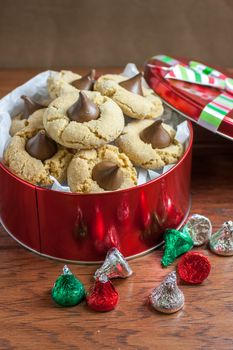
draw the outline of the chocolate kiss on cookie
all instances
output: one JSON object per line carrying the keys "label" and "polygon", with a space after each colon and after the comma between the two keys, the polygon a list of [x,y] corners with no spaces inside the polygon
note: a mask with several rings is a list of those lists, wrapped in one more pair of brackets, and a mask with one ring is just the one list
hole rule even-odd
{"label": "chocolate kiss on cookie", "polygon": [[156,120],[155,122],[140,132],[140,139],[146,143],[150,143],[154,149],[157,148],[161,149],[166,147],[170,145],[171,141],[171,138],[168,132],[163,128],[162,124],[162,120]]}
{"label": "chocolate kiss on cookie", "polygon": [[93,68],[89,73],[81,78],[76,80],[71,83],[71,85],[80,90],[92,90],[93,85],[95,77],[95,71]]}
{"label": "chocolate kiss on cookie", "polygon": [[142,74],[140,73],[127,80],[125,80],[119,83],[120,86],[133,93],[136,94],[143,96],[142,83]]}
{"label": "chocolate kiss on cookie", "polygon": [[123,181],[123,174],[120,168],[116,163],[109,161],[101,161],[101,162],[94,166],[93,170],[92,171],[92,176],[93,180],[97,182],[99,186],[105,190],[114,191],[112,190],[117,190],[121,185]]}
{"label": "chocolate kiss on cookie", "polygon": [[28,140],[25,147],[26,151],[33,157],[42,161],[46,161],[44,160],[49,159],[57,152],[57,146],[55,142],[47,136],[44,130],[41,130],[33,137]]}
{"label": "chocolate kiss on cookie", "polygon": [[33,100],[29,97],[25,95],[22,95],[21,98],[22,99],[24,100],[24,110],[23,115],[26,120],[31,114],[37,110],[45,108],[45,106],[39,104]]}
{"label": "chocolate kiss on cookie", "polygon": [[78,100],[67,110],[67,114],[70,120],[82,123],[97,119],[98,119],[99,115],[100,115],[100,111],[97,105],[91,101],[92,100],[87,97],[87,95],[80,91]]}

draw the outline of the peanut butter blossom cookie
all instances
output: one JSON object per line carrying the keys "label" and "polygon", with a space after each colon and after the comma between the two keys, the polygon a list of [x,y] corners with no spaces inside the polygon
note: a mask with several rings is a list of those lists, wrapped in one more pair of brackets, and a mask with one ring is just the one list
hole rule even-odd
{"label": "peanut butter blossom cookie", "polygon": [[122,111],[114,101],[107,97],[97,92],[87,91],[83,92],[64,95],[54,100],[45,111],[43,120],[44,126],[50,137],[60,144],[70,148],[79,149],[89,149],[99,147],[116,139],[120,134],[124,127],[124,117]]}
{"label": "peanut butter blossom cookie", "polygon": [[118,104],[126,116],[137,119],[149,119],[156,118],[162,115],[163,111],[162,101],[154,94],[153,90],[146,88],[142,87],[142,77],[141,72],[135,76],[129,79],[124,77],[120,75],[110,75],[110,74],[101,76],[96,82],[94,86],[94,89],[100,92],[102,95],[110,97]]}
{"label": "peanut butter blossom cookie", "polygon": [[137,183],[137,176],[136,171],[127,156],[123,153],[121,153],[117,147],[112,145],[105,145],[96,150],[84,150],[77,152],[70,164],[67,171],[67,176],[68,184],[72,192],[78,192],[85,193],[98,192],[113,191],[127,188],[135,186]]}
{"label": "peanut butter blossom cookie", "polygon": [[130,159],[135,165],[148,169],[158,169],[168,164],[176,163],[180,158],[183,152],[183,145],[174,139],[175,134],[175,130],[160,120],[155,121],[145,120],[130,123],[123,129],[122,135],[118,138],[117,143],[120,148]]}
{"label": "peanut butter blossom cookie", "polygon": [[80,90],[92,90],[93,88],[95,76],[95,71],[94,69],[84,76],[83,77],[71,71],[64,70],[49,77],[47,82],[48,90],[49,93],[52,98],[56,98],[64,94],[76,92]]}
{"label": "peanut butter blossom cookie", "polygon": [[46,186],[52,184],[49,175],[53,176],[61,182],[65,180],[67,167],[73,155],[67,150],[62,147],[57,145],[56,142],[47,136],[44,129],[39,130],[31,127],[26,127],[14,135],[4,154],[4,161],[11,171],[21,178],[31,183]]}
{"label": "peanut butter blossom cookie", "polygon": [[10,135],[12,136],[17,132],[24,128],[25,127],[30,125],[33,128],[43,128],[43,117],[44,109],[48,106],[42,105],[38,103],[28,96],[24,95],[20,97],[24,100],[24,107],[23,111],[14,117],[12,118],[12,122],[10,130]]}

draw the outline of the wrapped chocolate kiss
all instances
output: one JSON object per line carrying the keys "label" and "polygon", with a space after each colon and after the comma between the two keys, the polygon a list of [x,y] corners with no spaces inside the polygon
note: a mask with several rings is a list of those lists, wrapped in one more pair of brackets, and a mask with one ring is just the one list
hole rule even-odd
{"label": "wrapped chocolate kiss", "polygon": [[165,243],[164,252],[161,262],[164,267],[166,267],[172,263],[177,257],[185,253],[191,249],[192,249],[193,245],[193,241],[185,227],[184,227],[182,231],[180,231],[173,229],[167,229],[164,234],[164,239]]}
{"label": "wrapped chocolate kiss", "polygon": [[182,291],[178,288],[177,283],[176,272],[174,271],[170,273],[169,273],[160,285],[153,290],[149,297],[149,301],[153,308],[158,311],[164,313],[169,314],[174,313],[180,310],[184,305],[184,295]]}
{"label": "wrapped chocolate kiss", "polygon": [[212,233],[212,225],[209,219],[206,217],[202,215],[196,214],[192,214],[188,219],[185,225],[185,228],[191,237],[194,243],[194,246],[198,246],[203,245],[203,244],[208,242]]}
{"label": "wrapped chocolate kiss", "polygon": [[62,306],[73,306],[78,304],[85,298],[86,294],[85,289],[83,285],[72,273],[69,268],[65,265],[63,269],[63,274],[60,276],[58,278],[55,282],[51,292],[52,298],[56,303]]}
{"label": "wrapped chocolate kiss", "polygon": [[208,257],[199,252],[197,252],[191,251],[182,256],[178,264],[177,269],[180,278],[184,281],[193,284],[199,284],[203,282],[208,276],[210,272],[211,269],[211,265],[209,260]]}
{"label": "wrapped chocolate kiss", "polygon": [[133,271],[131,269],[129,265],[123,256],[119,251],[117,248],[111,248],[108,252],[106,256],[105,260],[102,266],[98,269],[97,270],[94,275],[94,278],[97,279],[104,275],[108,277],[109,279],[114,278],[126,278],[132,275]]}
{"label": "wrapped chocolate kiss", "polygon": [[118,297],[119,299],[118,293],[114,287],[111,281],[104,275],[101,276],[101,277],[96,280],[94,285],[91,289],[89,294],[87,297],[87,305],[92,309],[96,311],[103,312],[109,311],[113,310],[116,306],[118,302]]}
{"label": "wrapped chocolate kiss", "polygon": [[227,256],[232,256],[233,254],[233,222],[231,221],[226,221],[222,226],[219,231],[218,231],[212,235],[209,242],[211,251],[218,255]]}

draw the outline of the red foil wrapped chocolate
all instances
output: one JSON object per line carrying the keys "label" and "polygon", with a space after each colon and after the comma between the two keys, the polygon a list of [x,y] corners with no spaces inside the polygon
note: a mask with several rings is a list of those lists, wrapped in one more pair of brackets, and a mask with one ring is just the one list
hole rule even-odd
{"label": "red foil wrapped chocolate", "polygon": [[111,281],[104,275],[95,281],[94,287],[91,289],[90,293],[87,298],[87,303],[90,308],[96,311],[103,312],[109,311],[113,310],[116,306],[118,302],[119,296],[118,298],[118,293],[114,287]]}
{"label": "red foil wrapped chocolate", "polygon": [[211,269],[211,265],[208,258],[201,253],[199,252],[195,252],[191,251],[182,256],[179,262],[177,267],[178,273],[180,278],[186,282],[193,284],[199,284],[203,282],[208,276],[210,272]]}

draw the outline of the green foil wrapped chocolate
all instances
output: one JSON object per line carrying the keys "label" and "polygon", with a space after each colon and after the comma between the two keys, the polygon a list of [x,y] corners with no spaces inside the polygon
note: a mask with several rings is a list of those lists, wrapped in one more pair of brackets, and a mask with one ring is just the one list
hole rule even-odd
{"label": "green foil wrapped chocolate", "polygon": [[164,254],[162,259],[161,262],[164,267],[166,267],[172,263],[176,258],[177,257],[185,253],[191,249],[193,247],[194,243],[191,237],[185,227],[184,227],[182,231],[180,231],[173,229],[167,229],[164,234],[164,238],[165,244]]}
{"label": "green foil wrapped chocolate", "polygon": [[83,285],[72,273],[69,268],[65,265],[63,269],[63,274],[59,276],[57,280],[56,280],[52,289],[51,295],[53,300],[58,304],[65,307],[69,306],[73,306],[78,304],[85,298],[86,294],[86,293],[85,289]]}

